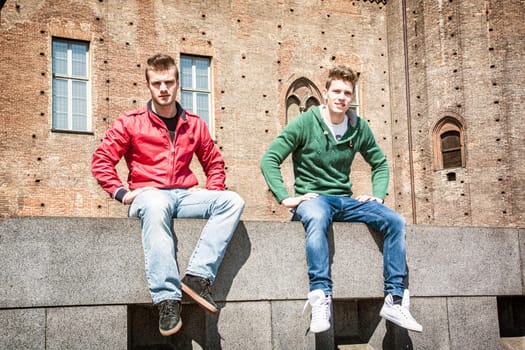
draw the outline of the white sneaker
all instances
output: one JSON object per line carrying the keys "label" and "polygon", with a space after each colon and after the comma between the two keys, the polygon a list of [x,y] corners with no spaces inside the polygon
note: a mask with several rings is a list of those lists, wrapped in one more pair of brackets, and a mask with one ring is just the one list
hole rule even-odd
{"label": "white sneaker", "polygon": [[407,309],[409,310],[410,308],[410,294],[408,289],[404,289],[403,298],[402,296],[402,301],[401,305]]}
{"label": "white sneaker", "polygon": [[311,307],[311,321],[309,329],[312,333],[318,333],[326,331],[331,327],[330,323],[331,313],[331,306],[332,300],[330,296],[326,296],[323,290],[317,289],[318,290],[311,291],[308,295],[308,299],[303,309],[303,314],[309,304]]}
{"label": "white sneaker", "polygon": [[388,294],[385,298],[384,304],[380,312],[380,316],[385,319],[390,321],[399,326],[410,330],[418,332],[422,332],[422,327],[412,316],[408,308],[410,306],[408,293],[404,295],[402,304],[401,305],[393,303],[393,298],[391,294]]}

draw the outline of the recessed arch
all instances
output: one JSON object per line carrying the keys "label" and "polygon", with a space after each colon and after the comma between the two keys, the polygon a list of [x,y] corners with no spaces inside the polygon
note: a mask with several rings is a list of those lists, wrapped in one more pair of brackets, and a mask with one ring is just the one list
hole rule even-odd
{"label": "recessed arch", "polygon": [[322,98],[322,94],[315,84],[305,77],[300,77],[293,82],[288,89],[286,95],[286,121],[287,123],[297,115],[306,111],[313,106],[317,106],[321,104]]}

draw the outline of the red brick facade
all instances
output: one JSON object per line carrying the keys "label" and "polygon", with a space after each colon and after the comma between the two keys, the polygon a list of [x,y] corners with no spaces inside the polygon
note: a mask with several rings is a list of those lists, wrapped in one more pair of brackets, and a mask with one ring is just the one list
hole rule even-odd
{"label": "red brick facade", "polygon": [[[520,113],[525,101],[525,25],[525,5],[521,0],[485,1],[443,1],[395,0],[387,2],[330,0],[261,2],[257,1],[140,1],[94,0],[84,1],[6,0],[0,12],[0,68],[2,76],[0,102],[0,216],[56,216],[125,217],[127,208],[108,197],[98,186],[89,171],[91,156],[113,119],[126,110],[145,104],[149,95],[144,83],[144,63],[149,56],[160,51],[178,58],[180,53],[212,57],[213,133],[227,163],[227,186],[241,194],[246,201],[245,220],[287,220],[289,213],[274,202],[259,171],[259,161],[265,149],[286,123],[286,99],[289,88],[298,78],[306,78],[322,90],[326,71],[333,63],[348,63],[360,72],[359,113],[368,120],[388,158],[392,172],[390,191],[386,203],[402,213],[408,221],[420,224],[521,227],[525,226],[524,135]],[[51,42],[54,37],[89,41],[92,125],[90,133],[67,133],[51,131]],[[443,170],[435,167],[435,128],[443,118],[452,117],[463,125],[464,167]],[[356,194],[370,190],[369,168],[359,159],[352,174]],[[283,166],[286,179],[290,182],[290,164]],[[120,166],[123,180],[126,176],[125,166]]]}

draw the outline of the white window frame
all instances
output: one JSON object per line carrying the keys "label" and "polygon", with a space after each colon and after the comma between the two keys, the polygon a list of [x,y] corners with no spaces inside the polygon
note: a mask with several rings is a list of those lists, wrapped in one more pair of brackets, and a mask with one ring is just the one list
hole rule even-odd
{"label": "white window frame", "polygon": [[[91,89],[90,73],[91,69],[89,49],[89,43],[84,41],[75,40],[53,37],[52,40],[52,110],[52,131],[67,131],[85,133],[92,133]],[[73,127],[73,82],[79,82],[77,81],[86,82],[86,106],[84,111],[86,118],[85,122],[86,124],[86,129],[77,129]],[[56,80],[63,80],[67,81],[67,127],[55,127],[56,117],[54,88]],[[68,44],[67,55],[67,72],[66,74],[54,72],[54,63],[55,59],[54,52],[54,44],[58,42]],[[73,75],[73,56],[71,46],[73,45],[78,45],[85,46],[86,50],[85,56],[86,72],[84,76]]]}
{"label": "white window frame", "polygon": [[353,102],[350,106],[350,110],[351,108],[355,113],[358,116],[360,116],[360,105],[359,96],[360,98],[359,89],[359,83],[356,83],[355,87],[354,88],[354,97]]}
{"label": "white window frame", "polygon": [[[213,104],[211,71],[211,57],[185,54],[180,55],[181,62],[183,58],[192,60],[192,70],[191,74],[192,78],[192,84],[191,88],[187,87],[183,87],[182,82],[180,84],[180,90],[181,102],[183,92],[192,94],[192,105],[191,107],[183,105],[183,108],[198,115],[207,123],[208,128],[213,137],[214,124]],[[208,89],[198,89],[196,82],[197,78],[195,60],[206,60],[208,63],[207,75],[208,81]],[[196,111],[197,107],[197,94],[208,94],[208,118],[205,118]],[[180,75],[182,80],[182,65],[178,64],[181,70]]]}

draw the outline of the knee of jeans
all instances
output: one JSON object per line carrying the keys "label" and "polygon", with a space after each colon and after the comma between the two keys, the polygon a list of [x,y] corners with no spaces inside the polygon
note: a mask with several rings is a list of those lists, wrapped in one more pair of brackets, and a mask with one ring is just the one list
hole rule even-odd
{"label": "knee of jeans", "polygon": [[305,213],[301,213],[301,221],[304,223],[326,226],[330,223],[330,219],[321,211],[310,211]]}
{"label": "knee of jeans", "polygon": [[406,228],[405,230],[406,224],[405,219],[400,215],[396,213],[397,214],[393,215],[390,219],[390,222],[391,232],[395,232],[399,233],[396,235],[402,235],[404,239],[406,232]]}
{"label": "knee of jeans", "polygon": [[397,213],[395,213],[395,214],[392,218],[392,223],[397,227],[403,227],[406,225],[406,221],[405,221],[404,217]]}
{"label": "knee of jeans", "polygon": [[245,203],[243,199],[238,193],[231,191],[224,191],[224,201],[225,203],[229,203],[231,207],[235,208],[241,211],[245,208]]}
{"label": "knee of jeans", "polygon": [[140,200],[138,212],[142,215],[157,216],[163,217],[167,215],[171,215],[170,210],[170,204],[167,198],[159,196],[147,196],[149,197]]}

